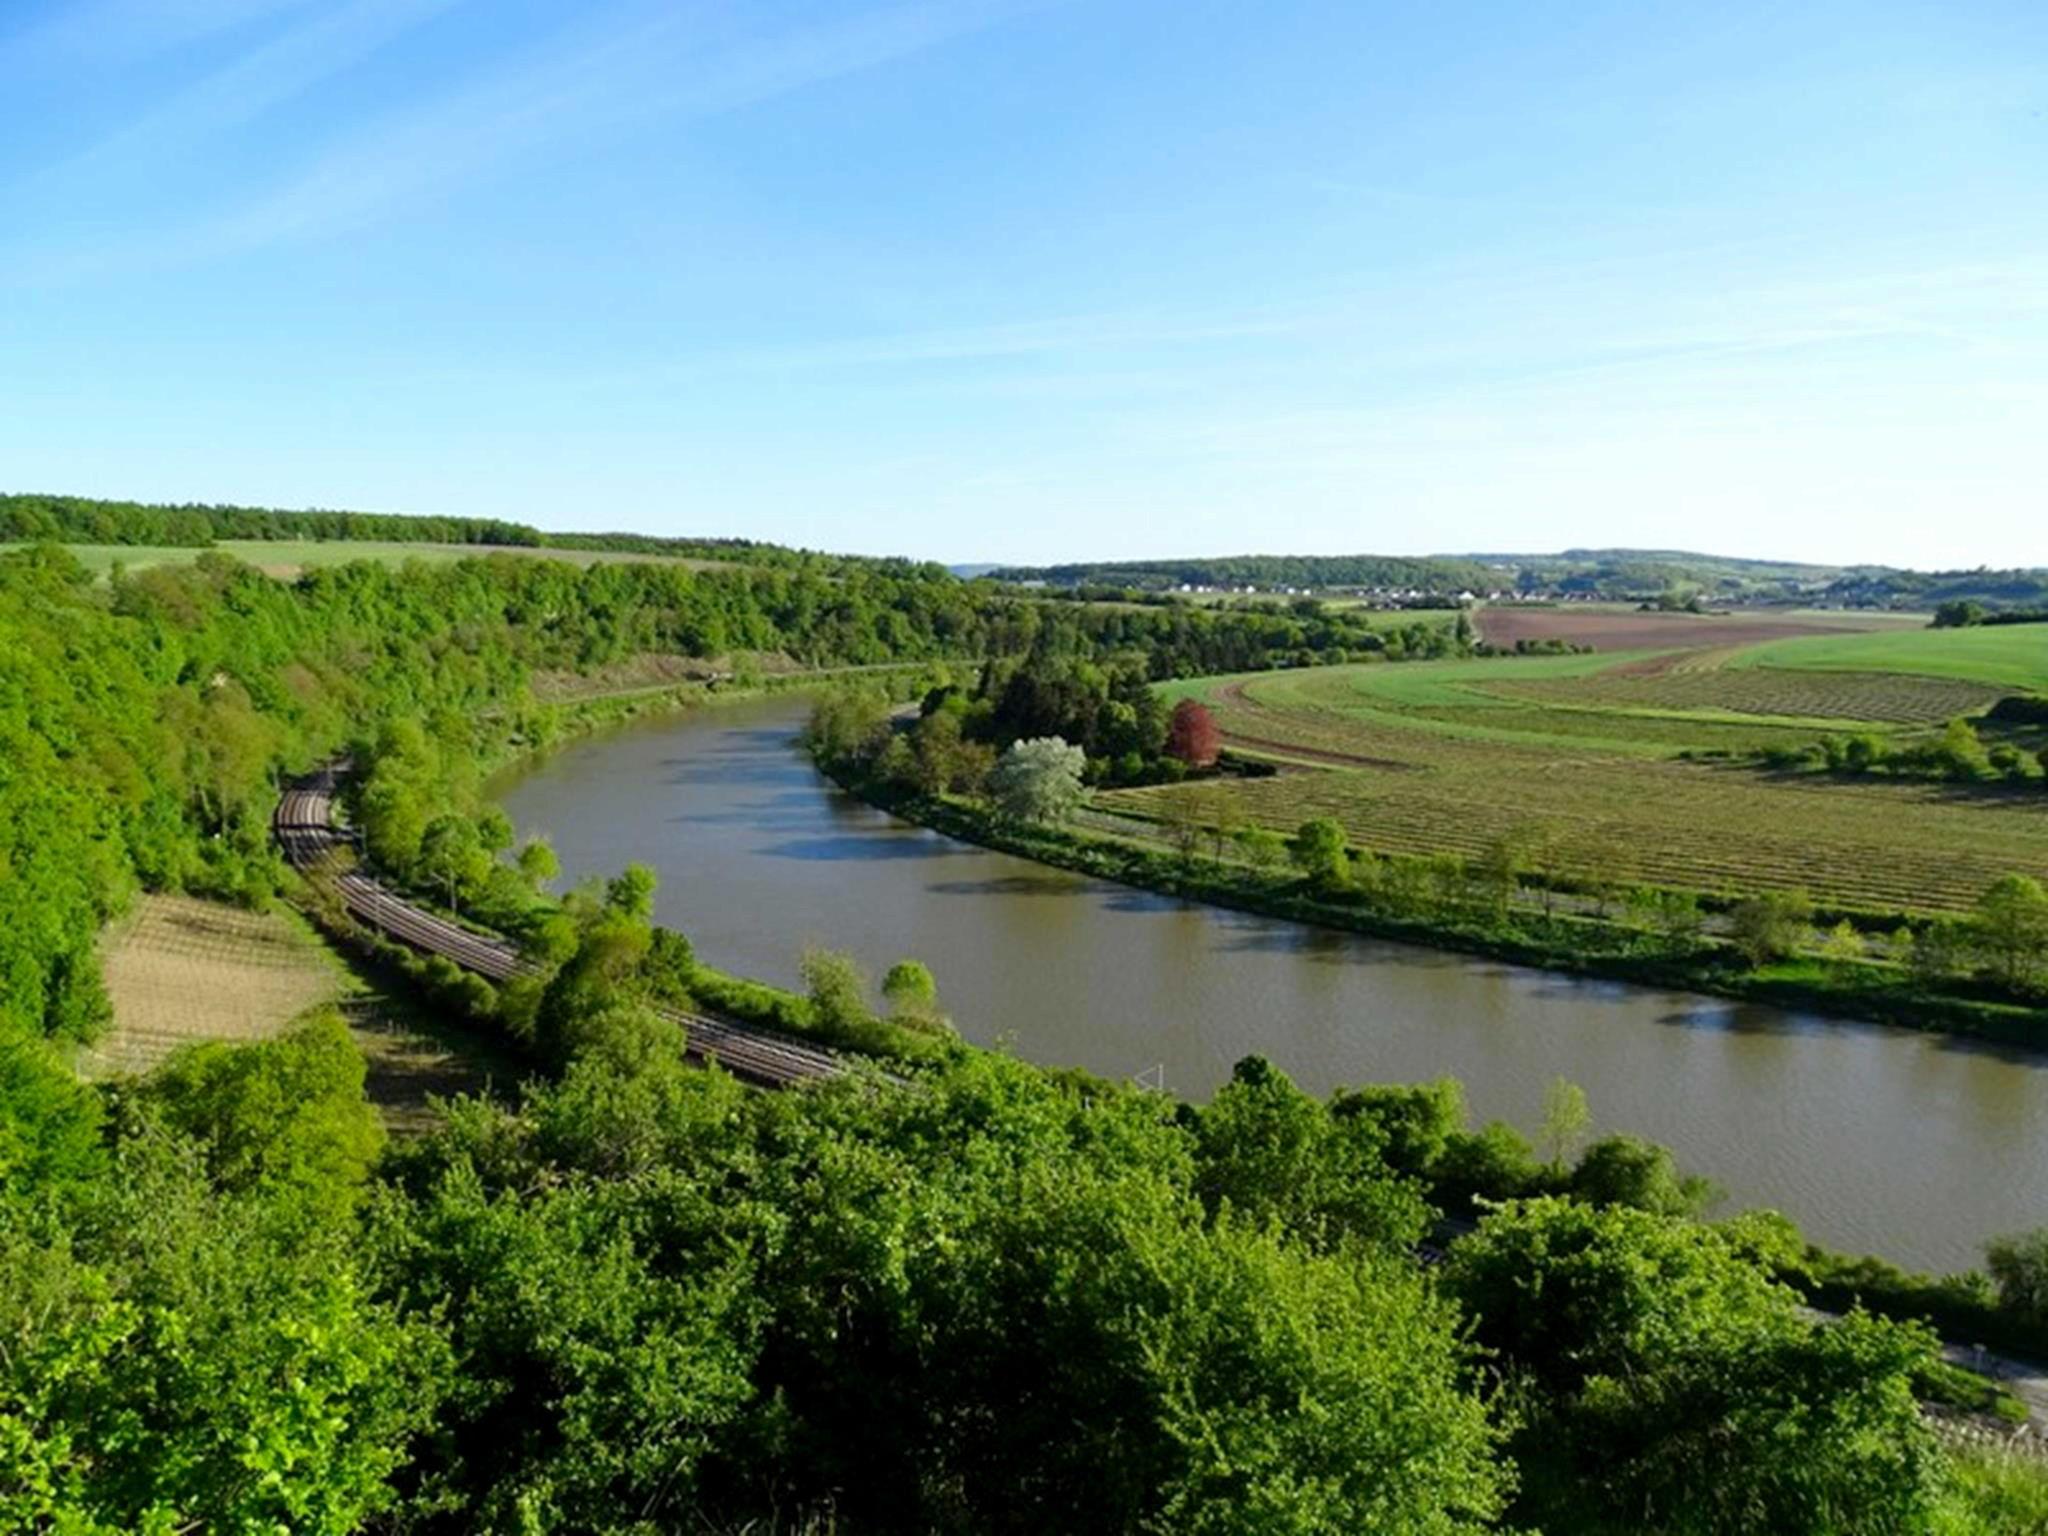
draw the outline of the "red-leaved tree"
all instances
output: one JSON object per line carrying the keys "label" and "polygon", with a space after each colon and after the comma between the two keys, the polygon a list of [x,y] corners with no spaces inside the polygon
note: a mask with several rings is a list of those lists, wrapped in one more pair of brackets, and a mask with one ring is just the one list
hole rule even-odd
{"label": "red-leaved tree", "polygon": [[1210,711],[1194,699],[1183,699],[1175,708],[1171,717],[1166,752],[1195,769],[1208,768],[1215,764],[1221,748],[1221,734]]}

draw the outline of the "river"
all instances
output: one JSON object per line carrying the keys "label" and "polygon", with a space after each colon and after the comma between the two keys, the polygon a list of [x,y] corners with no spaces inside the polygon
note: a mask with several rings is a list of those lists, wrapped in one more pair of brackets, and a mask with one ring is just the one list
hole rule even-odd
{"label": "river", "polygon": [[659,871],[658,920],[688,934],[706,961],[737,973],[795,985],[800,948],[811,941],[852,952],[876,973],[906,955],[931,965],[947,1009],[968,1039],[1117,1078],[1146,1073],[1180,1096],[1206,1096],[1246,1053],[1263,1053],[1308,1090],[1453,1075],[1464,1081],[1474,1117],[1538,1126],[1547,1083],[1562,1074],[1586,1089],[1597,1133],[1624,1131],[1661,1141],[1729,1192],[1720,1214],[1758,1204],[1784,1209],[1818,1242],[1936,1270],[1974,1265],[1986,1237],[2048,1222],[2048,1060],[1961,1041],[1546,973],[1185,903],[1053,870],[903,824],[854,800],[818,774],[793,746],[808,703],[787,697],[704,710],[579,741],[502,779],[495,791],[521,832],[549,835],[570,881],[642,861]]}

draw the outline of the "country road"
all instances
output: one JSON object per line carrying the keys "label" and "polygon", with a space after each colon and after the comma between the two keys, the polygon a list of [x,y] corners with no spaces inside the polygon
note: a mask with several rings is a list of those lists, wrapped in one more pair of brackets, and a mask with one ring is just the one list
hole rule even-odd
{"label": "country road", "polygon": [[[282,851],[295,868],[329,887],[353,919],[422,953],[440,956],[497,984],[530,969],[516,947],[504,938],[467,929],[424,909],[357,868],[336,867],[335,855],[352,846],[352,839],[333,822],[336,769],[331,765],[286,787],[273,816],[273,830]],[[707,1015],[665,1009],[659,1011],[685,1030],[687,1056],[696,1061],[714,1061],[736,1076],[760,1085],[779,1087],[838,1075],[847,1069],[834,1053],[783,1034]]]}

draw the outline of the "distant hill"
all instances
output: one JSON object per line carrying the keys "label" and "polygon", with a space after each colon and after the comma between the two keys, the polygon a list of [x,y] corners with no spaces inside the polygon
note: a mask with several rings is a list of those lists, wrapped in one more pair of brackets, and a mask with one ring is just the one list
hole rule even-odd
{"label": "distant hill", "polygon": [[1232,589],[1255,586],[1263,593],[1286,588],[1320,589],[1353,588],[1438,591],[1477,590],[1500,581],[1499,573],[1465,557],[1309,556],[1236,556],[1124,562],[1086,562],[1037,567],[1000,567],[989,573],[993,579],[1005,581],[1039,581],[1054,586],[1101,586],[1153,592],[1181,587]]}
{"label": "distant hill", "polygon": [[1950,600],[1974,600],[1994,609],[2048,603],[2048,569],[1923,572],[1874,565],[1827,565],[1722,556],[1687,551],[1573,548],[1555,553],[1462,553],[1419,558],[1370,556],[1241,556],[1113,562],[1083,562],[1037,567],[1001,567],[989,573],[995,580],[1043,582],[1049,586],[1167,592],[1182,588],[1338,591],[1420,592],[1439,597],[1464,592],[1512,591],[1528,597],[1655,601],[1677,593],[1696,594],[1706,602],[1920,609]]}

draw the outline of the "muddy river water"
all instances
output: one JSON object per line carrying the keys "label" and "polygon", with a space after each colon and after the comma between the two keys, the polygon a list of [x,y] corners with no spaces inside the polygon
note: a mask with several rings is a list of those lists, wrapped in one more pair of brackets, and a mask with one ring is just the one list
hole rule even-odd
{"label": "muddy river water", "polygon": [[1345,1084],[1458,1076],[1475,1114],[1536,1128],[1547,1083],[1562,1074],[1585,1087],[1597,1132],[1622,1130],[1662,1141],[1729,1191],[1721,1213],[1756,1204],[1782,1208],[1820,1242],[1937,1270],[1975,1263],[1985,1237],[2048,1222],[2048,1059],[1902,1031],[1560,976],[1188,904],[1048,869],[905,825],[855,801],[818,775],[793,745],[808,704],[784,697],[704,711],[581,741],[501,781],[497,794],[521,831],[550,835],[570,880],[642,860],[661,873],[658,919],[689,934],[703,958],[733,972],[791,985],[807,941],[852,951],[876,973],[901,956],[925,960],[963,1034],[1045,1064],[1071,1064],[1120,1078],[1145,1073],[1179,1095],[1206,1096],[1245,1053],[1263,1053],[1314,1093]]}

